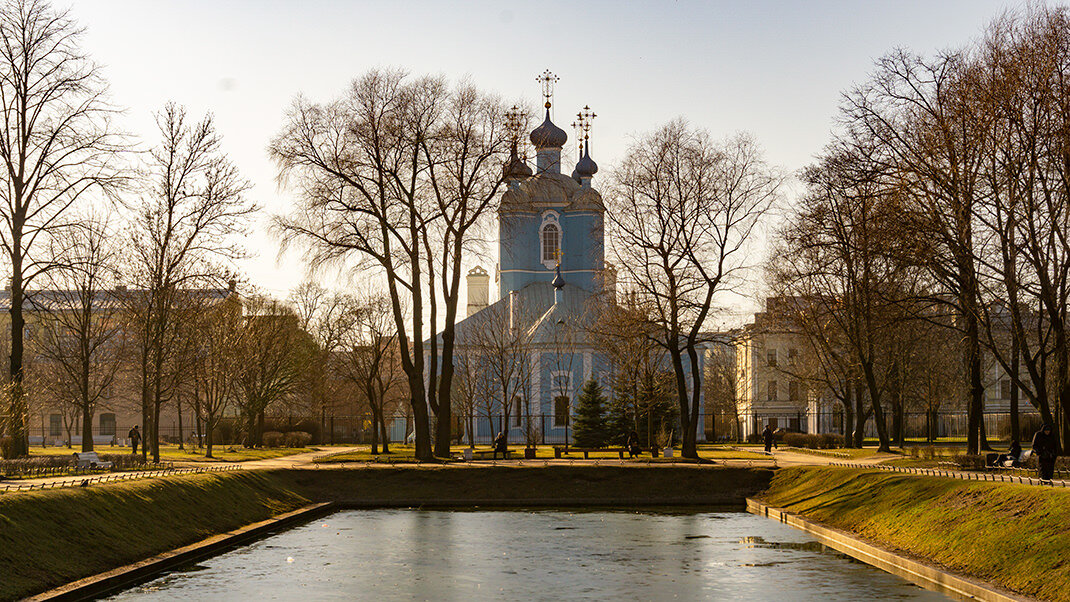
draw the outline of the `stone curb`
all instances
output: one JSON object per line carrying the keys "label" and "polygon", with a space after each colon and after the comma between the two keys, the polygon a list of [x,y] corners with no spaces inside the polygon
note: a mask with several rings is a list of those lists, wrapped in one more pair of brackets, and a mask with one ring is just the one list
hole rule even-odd
{"label": "stone curb", "polygon": [[947,594],[958,599],[998,602],[1033,602],[1035,599],[1004,591],[985,583],[950,573],[927,564],[922,563],[868,543],[849,533],[821,525],[800,515],[769,506],[752,498],[747,498],[747,512],[775,520],[806,532],[822,543],[865,563],[908,580],[920,586]]}
{"label": "stone curb", "polygon": [[181,565],[218,554],[227,549],[244,544],[275,531],[322,516],[336,508],[332,502],[315,504],[200,541],[141,561],[73,582],[25,599],[29,601],[60,600],[82,600],[93,599],[122,588],[128,587]]}

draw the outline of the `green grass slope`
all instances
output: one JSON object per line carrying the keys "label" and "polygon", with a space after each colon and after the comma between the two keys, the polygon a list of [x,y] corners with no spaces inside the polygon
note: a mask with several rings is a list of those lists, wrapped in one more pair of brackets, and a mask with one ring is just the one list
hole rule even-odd
{"label": "green grass slope", "polygon": [[806,468],[778,470],[762,500],[771,505],[799,513],[819,522],[857,534],[869,540],[1005,588],[1045,600],[1070,600],[1070,489],[959,480],[837,468]]}
{"label": "green grass slope", "polygon": [[184,476],[28,493],[0,495],[0,600],[19,598],[127,564],[306,505],[308,500],[281,488],[262,474],[237,472]]}

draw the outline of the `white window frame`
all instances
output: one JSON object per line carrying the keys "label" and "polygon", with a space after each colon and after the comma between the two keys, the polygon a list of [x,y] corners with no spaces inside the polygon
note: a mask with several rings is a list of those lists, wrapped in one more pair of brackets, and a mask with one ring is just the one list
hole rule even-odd
{"label": "white window frame", "polygon": [[554,269],[559,261],[556,257],[548,259],[546,255],[547,251],[545,247],[544,233],[548,225],[552,225],[556,228],[558,237],[557,244],[557,252],[563,255],[563,243],[564,233],[557,213],[553,211],[547,211],[542,214],[542,221],[539,227],[539,256],[540,262],[546,269]]}

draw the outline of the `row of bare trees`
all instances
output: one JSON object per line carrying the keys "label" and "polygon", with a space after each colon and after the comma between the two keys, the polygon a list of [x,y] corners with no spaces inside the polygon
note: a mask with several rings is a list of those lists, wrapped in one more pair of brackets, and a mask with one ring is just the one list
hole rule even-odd
{"label": "row of bare trees", "polygon": [[781,234],[771,272],[778,293],[805,298],[796,316],[825,364],[825,382],[847,408],[853,395],[858,422],[866,411],[874,415],[882,446],[889,445],[882,415],[911,386],[919,390],[934,367],[924,351],[934,349],[932,342],[952,340],[950,353],[960,359],[953,372],[968,413],[968,451],[987,447],[984,408],[987,357],[999,365],[1011,382],[1011,437],[1019,438],[1019,399],[1024,396],[1049,424],[1061,416],[1061,439],[1070,441],[1070,351],[1067,328],[1070,199],[1070,17],[1066,9],[1037,6],[1000,16],[975,45],[926,57],[899,50],[878,61],[873,76],[844,95],[840,133],[805,176],[807,196]]}

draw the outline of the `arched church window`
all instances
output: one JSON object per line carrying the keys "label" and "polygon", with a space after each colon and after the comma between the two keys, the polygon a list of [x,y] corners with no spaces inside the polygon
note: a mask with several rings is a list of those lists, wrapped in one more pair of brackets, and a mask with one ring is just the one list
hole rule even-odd
{"label": "arched church window", "polygon": [[543,226],[542,233],[542,263],[556,263],[560,252],[560,229],[558,225],[553,223],[548,223]]}

